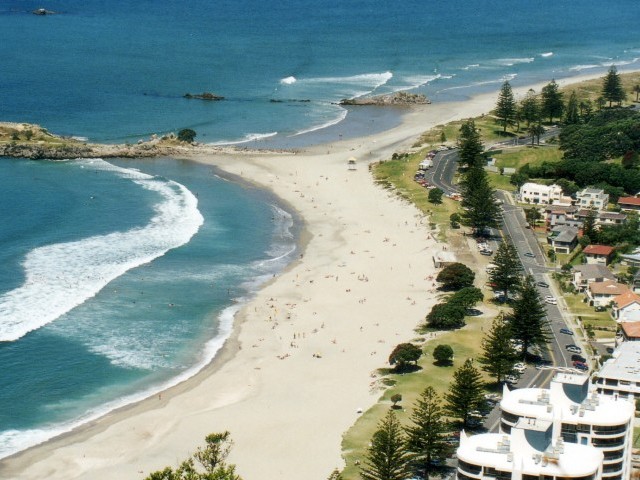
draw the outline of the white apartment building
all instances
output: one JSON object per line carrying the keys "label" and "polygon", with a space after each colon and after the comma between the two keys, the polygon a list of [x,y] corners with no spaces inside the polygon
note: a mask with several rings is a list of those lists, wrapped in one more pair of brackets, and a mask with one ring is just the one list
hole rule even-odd
{"label": "white apartment building", "polygon": [[602,478],[603,453],[593,446],[567,443],[560,437],[552,437],[553,422],[542,420],[528,420],[522,419],[511,430],[511,434],[486,433],[468,437],[463,430],[460,437],[460,445],[457,451],[458,464],[457,480],[489,479],[494,480],[598,480]]}
{"label": "white apartment building", "polygon": [[626,398],[633,400],[640,397],[640,342],[633,341],[631,342],[623,342],[617,347],[613,353],[613,357],[605,362],[601,368],[595,375],[595,385],[599,393],[620,398]]}
{"label": "white apartment building", "polygon": [[500,433],[509,433],[522,421],[546,421],[552,424],[551,438],[561,437],[566,444],[591,445],[603,453],[602,479],[611,480],[626,480],[630,478],[631,466],[631,449],[633,438],[634,404],[625,398],[598,394],[590,385],[589,376],[571,373],[558,372],[553,379],[549,389],[533,388],[524,388],[511,391],[505,386],[502,400],[500,404],[501,412]]}
{"label": "white apartment building", "polygon": [[590,188],[586,188],[576,193],[576,199],[577,197],[576,205],[580,208],[592,208],[597,210],[601,210],[607,207],[609,200],[609,195],[605,193],[603,189]]}
{"label": "white apartment building", "polygon": [[558,185],[553,184],[549,186],[528,182],[520,187],[519,196],[521,202],[533,204],[551,204],[555,202],[560,202],[563,196],[562,188]]}

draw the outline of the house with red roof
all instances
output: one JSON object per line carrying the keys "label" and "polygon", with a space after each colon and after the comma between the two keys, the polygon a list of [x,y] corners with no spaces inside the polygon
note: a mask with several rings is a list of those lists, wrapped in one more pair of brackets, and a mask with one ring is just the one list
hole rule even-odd
{"label": "house with red roof", "polygon": [[631,291],[626,285],[618,283],[619,282],[608,280],[601,282],[594,282],[589,284],[585,292],[589,303],[589,305],[596,307],[607,307],[615,297]]}
{"label": "house with red roof", "polygon": [[590,245],[585,247],[582,253],[583,253],[587,264],[598,264],[607,265],[610,263],[612,256],[614,252],[614,247],[603,245]]}
{"label": "house with red roof", "polygon": [[611,303],[612,308],[611,313],[612,317],[618,322],[640,321],[640,296],[632,291],[628,291],[614,298]]}
{"label": "house with red roof", "polygon": [[640,322],[623,322],[619,324],[620,328],[620,332],[622,333],[622,341],[640,341]]}
{"label": "house with red roof", "polygon": [[618,204],[622,210],[627,211],[640,211],[640,198],[636,197],[620,197],[618,200]]}

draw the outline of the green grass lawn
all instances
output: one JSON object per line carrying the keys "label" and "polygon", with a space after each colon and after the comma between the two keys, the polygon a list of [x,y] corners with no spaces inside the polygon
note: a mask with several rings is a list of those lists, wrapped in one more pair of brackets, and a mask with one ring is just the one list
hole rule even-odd
{"label": "green grass lawn", "polygon": [[504,149],[499,153],[492,155],[496,160],[496,166],[499,168],[520,168],[526,164],[538,165],[544,162],[552,162],[559,161],[562,157],[562,152],[555,146],[537,147],[524,146]]}

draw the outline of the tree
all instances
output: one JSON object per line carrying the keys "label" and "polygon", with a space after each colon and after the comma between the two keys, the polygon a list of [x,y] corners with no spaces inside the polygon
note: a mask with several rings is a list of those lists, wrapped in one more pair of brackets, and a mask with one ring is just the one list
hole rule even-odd
{"label": "tree", "polygon": [[553,118],[561,118],[564,108],[562,97],[562,94],[559,90],[558,84],[553,80],[542,88],[541,99],[541,116],[549,118],[549,122],[553,124]]}
{"label": "tree", "polygon": [[490,184],[487,174],[483,167],[479,165],[473,165],[468,169],[461,182],[461,186],[462,198],[461,205],[465,209],[462,214],[464,223],[473,229],[476,234],[481,234],[488,228],[497,226],[500,209],[495,197],[495,191]]}
{"label": "tree", "polygon": [[434,188],[429,190],[428,197],[428,201],[431,203],[436,204],[440,204],[442,203],[443,191],[438,188]]}
{"label": "tree", "polygon": [[527,223],[533,227],[535,227],[537,223],[538,220],[542,218],[542,215],[539,210],[535,207],[530,207],[532,208],[524,209],[524,210]]}
{"label": "tree", "polygon": [[230,451],[232,444],[229,431],[221,433],[214,433],[207,436],[205,440],[206,444],[205,448],[199,447],[193,455],[181,463],[179,467],[174,471],[168,467],[160,471],[152,472],[145,480],[241,480],[240,476],[235,474],[235,465],[230,465],[226,464],[226,459]]}
{"label": "tree", "polygon": [[593,114],[593,105],[591,99],[587,99],[579,102],[579,109],[581,118],[584,122],[588,122],[592,118]]}
{"label": "tree", "polygon": [[449,345],[444,344],[440,344],[435,347],[433,352],[433,356],[436,361],[437,365],[450,365],[452,361],[454,353],[452,347]]}
{"label": "tree", "polygon": [[616,66],[612,65],[603,80],[602,91],[602,97],[609,102],[609,107],[611,107],[613,102],[615,102],[620,105],[626,98],[626,93],[623,88],[620,76],[617,72]]}
{"label": "tree", "polygon": [[445,395],[446,404],[445,407],[450,416],[460,419],[463,428],[467,428],[470,417],[470,413],[476,410],[484,410],[486,406],[486,402],[483,395],[483,381],[480,373],[473,364],[472,359],[467,359],[463,365],[454,372],[452,381],[449,390]]}
{"label": "tree", "polygon": [[503,132],[506,133],[507,126],[514,118],[516,114],[516,104],[511,86],[509,82],[505,80],[500,90],[495,111],[496,116],[502,125],[503,127]]}
{"label": "tree", "polygon": [[459,328],[465,325],[464,316],[465,318],[465,308],[459,305],[444,303],[440,303],[433,306],[430,312],[426,317],[427,327],[438,329],[446,329],[444,330]]}
{"label": "tree", "polygon": [[460,227],[460,223],[462,219],[459,213],[454,213],[450,215],[450,222],[451,228],[452,228],[456,229]]}
{"label": "tree", "polygon": [[575,91],[572,91],[569,98],[566,109],[565,114],[565,124],[575,124],[580,123],[579,106],[577,96]]}
{"label": "tree", "polygon": [[587,214],[583,223],[583,237],[588,237],[591,244],[592,243],[597,243],[598,239],[598,231],[596,227],[597,214],[596,209],[590,208],[587,213]]}
{"label": "tree", "polygon": [[639,100],[640,90],[640,84],[635,84],[632,90],[636,95],[635,103],[636,101],[636,104]]}
{"label": "tree", "polygon": [[365,480],[406,480],[410,474],[409,467],[409,456],[406,449],[406,439],[400,424],[392,410],[389,410],[384,419],[379,423],[377,431],[373,435],[370,446],[368,447],[364,464],[360,471],[360,476]]}
{"label": "tree", "polygon": [[539,123],[532,123],[527,130],[529,135],[531,136],[531,143],[532,147],[537,139],[537,143],[539,146],[540,142],[540,137],[544,132],[544,127]]}
{"label": "tree", "polygon": [[458,290],[462,288],[472,286],[475,278],[475,273],[470,268],[463,264],[458,262],[455,262],[443,268],[437,275],[436,280],[442,284],[442,289],[447,290]]}
{"label": "tree", "polygon": [[396,404],[402,401],[402,395],[398,393],[393,395],[390,398],[391,402],[393,403],[392,408],[398,408]]}
{"label": "tree", "polygon": [[484,148],[481,141],[479,131],[476,129],[474,121],[471,119],[465,122],[461,125],[460,132],[457,143],[458,149],[458,165],[464,169],[477,164],[483,165],[485,161],[483,154]]}
{"label": "tree", "polygon": [[513,312],[509,320],[510,329],[512,338],[518,341],[522,347],[520,354],[524,360],[530,347],[544,347],[549,342],[550,338],[549,328],[544,307],[532,276],[528,274],[522,282],[520,290],[520,295],[513,305]]}
{"label": "tree", "polygon": [[495,290],[502,291],[505,298],[509,298],[509,293],[516,291],[519,284],[520,273],[522,269],[515,247],[507,241],[500,243],[493,260],[494,267],[489,273],[489,278]]}
{"label": "tree", "polygon": [[192,143],[197,135],[195,131],[191,129],[183,129],[178,132],[178,137],[177,135],[178,140],[183,142]]}
{"label": "tree", "polygon": [[540,119],[540,108],[538,100],[534,90],[533,89],[529,89],[525,97],[521,102],[520,107],[520,115],[523,121],[526,121],[527,128],[533,123],[538,123]]}
{"label": "tree", "polygon": [[405,371],[412,362],[415,366],[422,354],[422,350],[417,346],[411,343],[401,343],[395,347],[389,357],[389,363],[395,366],[395,371]]}
{"label": "tree", "polygon": [[496,379],[497,384],[506,376],[515,374],[514,366],[517,361],[518,355],[511,341],[511,337],[510,326],[501,313],[493,321],[490,329],[485,335],[482,341],[483,354],[477,360],[482,365],[482,369]]}
{"label": "tree", "polygon": [[422,393],[416,402],[411,417],[411,424],[405,428],[408,448],[411,453],[411,465],[413,474],[420,478],[429,479],[429,475],[434,469],[434,461],[444,461],[449,452],[449,448],[444,439],[447,427],[442,418],[444,413],[441,406],[441,400],[434,389],[430,385]]}
{"label": "tree", "polygon": [[484,298],[482,291],[478,288],[474,287],[464,287],[450,296],[447,300],[448,304],[460,305],[466,309],[472,307],[483,300]]}

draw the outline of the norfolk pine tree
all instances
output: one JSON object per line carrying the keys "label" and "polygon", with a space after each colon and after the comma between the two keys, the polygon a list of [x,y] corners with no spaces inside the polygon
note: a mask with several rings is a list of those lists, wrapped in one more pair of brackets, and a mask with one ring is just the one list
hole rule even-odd
{"label": "norfolk pine tree", "polygon": [[392,410],[389,410],[386,416],[378,425],[378,429],[373,435],[363,466],[360,471],[360,476],[365,480],[405,480],[410,476],[409,459],[405,435],[400,424]]}
{"label": "norfolk pine tree", "polygon": [[461,184],[462,198],[461,205],[464,209],[462,215],[465,224],[473,229],[478,234],[482,234],[486,228],[497,226],[500,212],[499,206],[496,202],[494,189],[490,184],[487,174],[481,165],[477,164],[470,167],[465,174]]}
{"label": "norfolk pine tree", "polygon": [[503,127],[503,132],[506,133],[507,125],[514,120],[516,113],[516,104],[511,86],[509,82],[505,80],[500,90],[495,111],[496,116],[502,125]]}
{"label": "norfolk pine tree", "polygon": [[542,88],[541,99],[541,116],[549,118],[549,122],[553,124],[553,118],[561,118],[564,110],[564,104],[562,98],[562,94],[559,90],[558,84],[553,79],[551,82]]}
{"label": "norfolk pine tree", "polygon": [[470,417],[470,413],[475,410],[484,410],[486,403],[483,394],[483,388],[484,384],[480,373],[474,365],[471,359],[467,359],[463,365],[454,372],[452,381],[449,390],[445,395],[446,402],[445,407],[448,414],[452,417],[460,419],[463,428],[467,428]]}
{"label": "norfolk pine tree", "polygon": [[626,98],[626,93],[623,88],[621,79],[617,71],[616,67],[612,64],[603,80],[602,93],[602,97],[609,102],[609,107],[611,107],[613,102],[616,102],[619,106]]}
{"label": "norfolk pine tree", "polygon": [[540,108],[539,103],[534,90],[533,89],[529,89],[525,97],[520,104],[520,116],[522,120],[526,122],[527,128],[533,123],[537,123],[540,119]]}
{"label": "norfolk pine tree", "polygon": [[447,431],[447,425],[442,418],[444,413],[441,406],[441,400],[434,389],[430,386],[425,389],[417,400],[410,418],[412,423],[405,428],[408,448],[411,453],[411,470],[417,476],[428,480],[430,472],[434,469],[433,460],[444,461],[449,452],[449,448],[444,439],[444,435]]}
{"label": "norfolk pine tree", "polygon": [[521,342],[522,348],[520,353],[523,359],[526,359],[527,350],[531,347],[545,347],[550,339],[550,332],[545,309],[535,284],[534,278],[528,274],[521,283],[520,292],[520,297],[513,303],[513,312],[509,319],[510,328],[513,339]]}
{"label": "norfolk pine tree", "polygon": [[457,144],[458,148],[458,165],[464,169],[476,164],[483,164],[485,160],[483,155],[484,148],[481,141],[479,132],[476,128],[473,120],[468,120],[461,125]]}
{"label": "norfolk pine tree", "polygon": [[515,373],[514,366],[518,358],[518,354],[511,341],[511,333],[509,324],[501,312],[493,321],[490,329],[485,335],[482,341],[483,354],[477,360],[482,365],[481,369],[496,379],[496,383],[500,383],[506,375],[512,375]]}
{"label": "norfolk pine tree", "polygon": [[565,115],[565,124],[576,124],[580,123],[579,104],[576,93],[575,91],[572,91],[570,95],[569,100],[567,104]]}
{"label": "norfolk pine tree", "polygon": [[489,274],[489,278],[495,290],[503,291],[504,297],[508,299],[509,293],[514,292],[518,289],[520,281],[520,275],[522,268],[515,248],[511,243],[504,241],[499,246],[493,260],[495,267]]}

